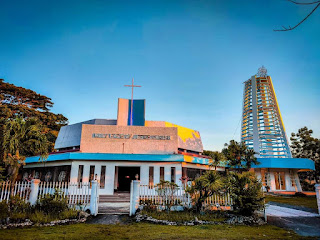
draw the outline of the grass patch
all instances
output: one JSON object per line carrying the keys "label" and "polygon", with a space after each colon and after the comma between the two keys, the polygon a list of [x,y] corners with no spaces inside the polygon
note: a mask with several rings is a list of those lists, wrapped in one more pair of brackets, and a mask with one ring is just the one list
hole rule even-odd
{"label": "grass patch", "polygon": [[211,212],[207,212],[203,214],[199,214],[189,211],[170,211],[172,212],[162,211],[142,210],[141,213],[143,215],[145,214],[159,220],[167,220],[169,221],[183,223],[183,222],[195,220],[195,216],[196,217],[200,220],[205,221],[222,221],[226,220],[226,218],[223,212],[217,212],[219,211]]}
{"label": "grass patch", "polygon": [[188,240],[199,239],[316,239],[314,238],[300,237],[293,232],[269,225],[259,226],[233,226],[227,225],[211,226],[168,226],[143,223],[132,223],[134,224],[122,225],[113,225],[79,224],[39,228],[39,227],[20,229],[0,230],[0,235],[2,240],[22,239],[26,240],[33,239],[66,239],[70,240],[81,239],[93,239],[97,240],[108,239],[184,239]]}
{"label": "grass patch", "polygon": [[317,210],[318,209],[317,205],[317,201],[315,196],[301,197],[303,196],[281,196],[265,195],[266,198],[265,199],[266,203],[270,201],[280,203],[297,206],[300,206],[309,208]]}

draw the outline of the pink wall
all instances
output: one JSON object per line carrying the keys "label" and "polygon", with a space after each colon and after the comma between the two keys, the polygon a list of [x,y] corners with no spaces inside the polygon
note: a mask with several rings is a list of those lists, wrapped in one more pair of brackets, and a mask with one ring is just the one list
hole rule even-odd
{"label": "pink wall", "polygon": [[[157,127],[126,126],[87,125],[83,123],[82,128],[80,150],[81,152],[96,153],[119,153],[152,154],[170,154],[177,153],[178,145],[177,128]],[[126,135],[131,134],[130,139],[120,139],[110,138],[109,135],[103,138],[93,137],[93,134],[122,134]],[[133,135],[140,135],[163,136],[170,136],[170,140],[144,139],[132,139]]]}

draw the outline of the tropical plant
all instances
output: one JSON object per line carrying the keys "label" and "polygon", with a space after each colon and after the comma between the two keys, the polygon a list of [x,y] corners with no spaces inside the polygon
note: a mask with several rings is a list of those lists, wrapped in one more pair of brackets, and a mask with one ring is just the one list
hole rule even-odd
{"label": "tropical plant", "polygon": [[200,212],[203,208],[203,204],[207,198],[211,196],[216,193],[220,192],[224,186],[224,182],[222,177],[218,172],[214,171],[207,171],[207,172],[198,178],[197,178],[193,181],[191,186],[187,186],[186,188],[186,192],[190,194],[195,207],[196,212]]}
{"label": "tropical plant", "polygon": [[230,172],[227,177],[227,186],[233,200],[233,207],[234,211],[242,215],[249,216],[253,214],[255,210],[258,210],[262,208],[264,204],[264,199],[262,190],[262,186],[261,182],[257,179],[253,173],[249,172],[238,173],[234,172]]}
{"label": "tropical plant", "polygon": [[46,159],[48,152],[48,142],[46,136],[42,132],[42,126],[38,120],[33,118],[25,120],[19,117],[11,120],[7,120],[5,125],[3,137],[4,161],[5,165],[7,169],[7,173],[12,184],[14,184],[18,174],[19,168],[26,163],[24,163],[26,157],[29,156],[40,155],[40,159]]}
{"label": "tropical plant", "polygon": [[214,167],[215,171],[217,168],[217,166],[224,164],[224,163],[226,160],[225,155],[220,152],[216,151],[204,150],[203,153],[203,155],[208,156],[211,158],[209,162],[210,164],[210,166]]}
{"label": "tropical plant", "polygon": [[225,147],[222,151],[222,152],[226,158],[229,166],[233,168],[237,171],[248,170],[252,167],[253,164],[258,166],[259,162],[255,156],[255,154],[254,150],[250,149],[246,146],[244,142],[240,142],[240,143],[234,140],[231,140],[229,144],[225,143]]}
{"label": "tropical plant", "polygon": [[304,178],[309,178],[309,180],[314,179],[318,182],[320,181],[320,177],[319,179],[320,173],[320,139],[319,139],[312,137],[313,130],[312,132],[312,130],[307,128],[308,127],[303,127],[298,130],[298,133],[292,133],[291,136],[291,150],[293,157],[298,158],[308,158],[314,161],[315,163],[315,171],[300,173],[298,174]]}

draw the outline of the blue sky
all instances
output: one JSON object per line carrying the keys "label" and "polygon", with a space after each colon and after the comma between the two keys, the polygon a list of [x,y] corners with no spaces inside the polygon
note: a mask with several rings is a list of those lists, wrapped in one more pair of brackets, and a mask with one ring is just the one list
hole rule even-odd
{"label": "blue sky", "polygon": [[69,1],[33,1],[0,0],[0,77],[13,84],[29,88],[52,98],[54,105],[53,112],[64,114],[73,123],[94,118],[116,118],[117,110],[117,98],[130,98],[130,89],[122,86],[131,82],[131,78],[135,77],[135,83],[144,86],[135,91],[135,98],[146,98],[146,119],[151,120],[164,120],[195,129],[200,131],[205,149],[220,150],[232,137],[239,141],[243,87],[242,83],[256,73],[261,64],[265,66],[272,78],[288,135],[301,127],[306,126],[314,130],[314,135],[320,138],[320,98],[319,93],[320,81],[320,9],[298,28],[290,32],[274,32],[273,29],[296,24],[311,10],[313,6],[298,6],[284,0],[252,1],[247,0],[211,1],[104,1]]}

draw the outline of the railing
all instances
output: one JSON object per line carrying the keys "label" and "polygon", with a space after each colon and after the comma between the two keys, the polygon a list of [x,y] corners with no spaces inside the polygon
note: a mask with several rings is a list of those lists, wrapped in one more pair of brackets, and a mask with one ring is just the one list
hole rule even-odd
{"label": "railing", "polygon": [[[91,190],[89,182],[82,183],[54,182],[40,182],[38,190],[37,199],[43,198],[46,194],[54,194],[57,190],[61,191],[62,196],[67,198],[70,207],[74,207],[78,205],[85,206],[83,207],[89,206],[90,202]],[[0,183],[0,202],[4,201],[8,202],[11,196],[18,196],[24,200],[28,202],[31,190],[31,182],[17,182],[13,184],[8,181]]]}
{"label": "railing", "polygon": [[65,182],[40,182],[39,187],[38,199],[45,196],[47,194],[54,194],[56,190],[59,190],[63,196],[67,198],[69,206],[71,207],[80,206],[80,205],[85,207],[89,206],[90,202],[91,191],[90,184],[89,182],[78,183],[78,182],[71,183]]}
{"label": "railing", "polygon": [[171,204],[176,205],[182,205],[189,206],[190,204],[190,196],[183,190],[185,189],[177,188],[171,189],[169,188],[163,189],[159,187],[146,185],[140,185],[139,199],[142,204],[149,203],[156,205],[167,205],[171,203]]}
{"label": "railing", "polygon": [[215,194],[211,196],[206,199],[204,205],[207,206],[225,207],[231,207],[233,204],[232,197],[231,199],[230,193],[222,193],[218,194]]}
{"label": "railing", "polygon": [[8,202],[11,196],[18,196],[22,199],[26,201],[29,199],[31,183],[29,182],[17,182],[13,184],[9,181],[4,181],[6,182],[0,182],[0,202],[3,201],[4,201]]}
{"label": "railing", "polygon": [[[139,198],[140,204],[144,205],[148,204],[159,205],[178,205],[190,208],[192,205],[192,199],[190,195],[185,192],[184,188],[168,188],[164,190],[156,186],[140,185],[139,194]],[[206,199],[203,205],[204,207],[208,207],[212,209],[217,209],[222,208],[226,210],[231,208],[233,204],[232,198],[229,193],[218,193],[220,194],[215,194],[211,196]]]}

